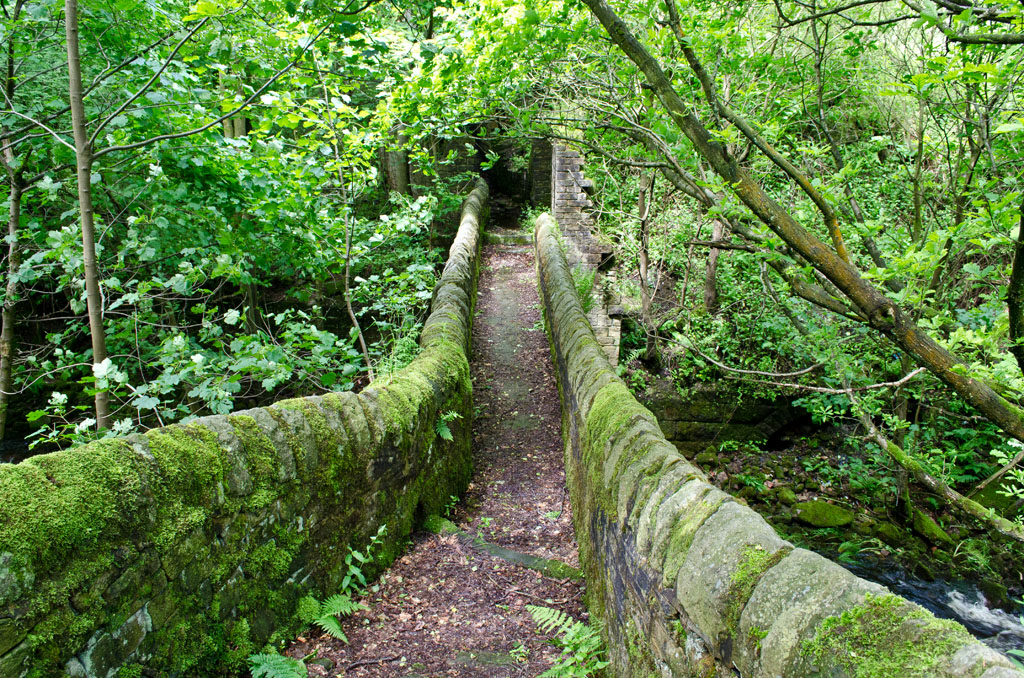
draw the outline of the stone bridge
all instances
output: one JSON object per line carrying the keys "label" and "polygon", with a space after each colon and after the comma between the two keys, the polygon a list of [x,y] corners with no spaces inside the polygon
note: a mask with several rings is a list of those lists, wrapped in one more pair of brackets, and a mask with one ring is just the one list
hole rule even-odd
{"label": "stone bridge", "polygon": [[[157,675],[204,676],[215,658],[288,638],[299,630],[297,603],[308,591],[338,591],[348,547],[363,545],[386,523],[385,557],[394,558],[404,537],[469,483],[472,401],[468,354],[480,246],[487,209],[488,186],[480,181],[468,199],[421,338],[422,352],[408,367],[360,392],[311,397],[109,440],[0,467],[0,678],[63,675],[112,677],[126,664],[144,664]],[[758,515],[712,486],[663,436],[654,417],[634,399],[609,360],[617,346],[615,318],[591,323],[582,311],[553,217],[537,220],[535,242],[538,279],[562,405],[566,469],[590,609],[604,624],[614,676],[1020,676],[1005,658],[977,642],[965,630],[780,539]],[[572,153],[556,148],[551,196],[577,262],[599,264],[609,252],[564,207],[585,208],[588,188]],[[449,423],[451,441],[437,434],[440,416]]]}

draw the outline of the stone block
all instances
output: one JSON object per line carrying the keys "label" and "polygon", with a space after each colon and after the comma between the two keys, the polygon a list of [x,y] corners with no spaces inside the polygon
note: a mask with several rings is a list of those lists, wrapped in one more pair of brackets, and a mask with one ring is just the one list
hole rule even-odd
{"label": "stone block", "polygon": [[10,618],[0,619],[0,656],[12,649],[25,639],[28,631],[22,627],[20,623],[15,620]]}
{"label": "stone block", "polygon": [[112,678],[117,672],[119,667],[126,662],[140,645],[148,632],[152,630],[152,621],[146,608],[142,608],[130,617],[121,627],[110,633],[99,633],[90,640],[85,650],[78,656],[86,675],[101,678]]}

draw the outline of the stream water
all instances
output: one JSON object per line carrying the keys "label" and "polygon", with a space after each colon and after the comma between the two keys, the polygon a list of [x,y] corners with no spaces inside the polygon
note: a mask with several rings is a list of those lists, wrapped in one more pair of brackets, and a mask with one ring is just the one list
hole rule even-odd
{"label": "stream water", "polygon": [[1020,622],[1024,607],[1019,606],[1012,612],[989,606],[984,594],[973,583],[962,581],[948,581],[940,579],[925,581],[902,569],[868,564],[844,566],[858,576],[885,586],[891,591],[924,607],[940,618],[956,620],[987,645],[1004,653],[1010,650],[1024,650],[1024,625]]}

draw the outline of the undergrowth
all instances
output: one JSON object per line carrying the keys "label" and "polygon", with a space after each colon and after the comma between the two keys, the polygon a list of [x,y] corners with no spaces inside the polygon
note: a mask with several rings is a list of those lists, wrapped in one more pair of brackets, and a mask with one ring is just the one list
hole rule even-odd
{"label": "undergrowth", "polygon": [[539,606],[527,605],[527,609],[542,632],[552,634],[554,642],[562,648],[562,652],[558,660],[538,678],[584,678],[601,675],[603,669],[610,663],[605,660],[605,648],[598,629],[582,622],[574,619],[561,610]]}
{"label": "undergrowth", "polygon": [[[367,582],[363,567],[373,561],[376,551],[387,532],[387,526],[382,524],[365,549],[361,552],[350,548],[345,560],[347,571],[341,585],[341,591],[321,602],[311,595],[299,600],[297,614],[304,623],[317,626],[330,636],[347,644],[348,640],[341,627],[340,619],[367,607],[355,599],[363,595]],[[308,674],[304,661],[271,652],[250,655],[248,659],[253,678],[306,678]]]}

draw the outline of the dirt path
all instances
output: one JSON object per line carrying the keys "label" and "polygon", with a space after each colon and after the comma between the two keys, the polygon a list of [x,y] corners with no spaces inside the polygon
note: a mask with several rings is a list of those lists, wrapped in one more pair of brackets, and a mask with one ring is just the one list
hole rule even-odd
{"label": "dirt path", "polygon": [[[288,655],[300,657],[316,651],[318,659],[309,661],[309,676],[383,676],[536,676],[543,672],[559,652],[541,635],[524,607],[529,604],[560,608],[582,618],[581,582],[555,579],[484,553],[457,536],[416,533],[407,552],[383,576],[374,592],[363,601],[369,608],[343,622],[349,645],[312,631],[289,648]],[[465,532],[514,551],[578,565],[564,480],[559,405],[546,340],[541,328],[531,248],[524,246],[488,245],[484,249],[474,330],[472,370],[476,413],[473,428],[475,473],[465,498],[450,518]]]}

